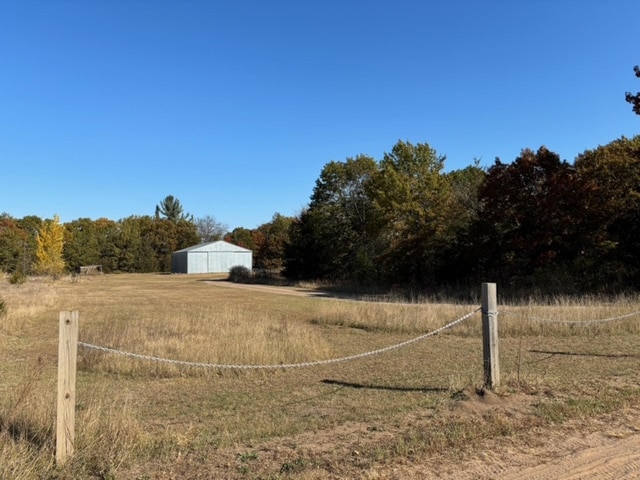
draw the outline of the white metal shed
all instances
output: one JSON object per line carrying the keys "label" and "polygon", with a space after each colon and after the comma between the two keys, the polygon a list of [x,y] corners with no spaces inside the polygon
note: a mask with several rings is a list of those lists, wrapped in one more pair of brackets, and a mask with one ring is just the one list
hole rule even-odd
{"label": "white metal shed", "polygon": [[201,273],[227,273],[235,266],[243,266],[251,270],[252,268],[252,251],[224,241],[216,241],[195,245],[172,253],[172,273],[186,273],[190,274]]}

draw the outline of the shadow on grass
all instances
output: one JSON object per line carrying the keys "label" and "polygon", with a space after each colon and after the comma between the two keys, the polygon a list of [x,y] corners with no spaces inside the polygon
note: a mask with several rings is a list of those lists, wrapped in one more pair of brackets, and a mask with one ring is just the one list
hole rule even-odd
{"label": "shadow on grass", "polygon": [[636,354],[606,354],[596,353],[574,352],[558,351],[536,350],[529,350],[530,353],[534,353],[545,354],[551,356],[559,355],[564,356],[582,356],[591,357],[614,358],[640,358],[640,355]]}
{"label": "shadow on grass", "polygon": [[324,379],[321,383],[357,389],[365,389],[382,390],[404,392],[413,392],[432,393],[447,392],[451,389],[442,387],[412,387],[394,386],[380,385],[364,384],[340,381],[341,380]]}
{"label": "shadow on grass", "polygon": [[16,422],[0,417],[0,435],[6,435],[16,442],[23,441],[28,443],[38,448],[43,448],[48,446],[51,444],[52,432],[27,424],[24,422]]}

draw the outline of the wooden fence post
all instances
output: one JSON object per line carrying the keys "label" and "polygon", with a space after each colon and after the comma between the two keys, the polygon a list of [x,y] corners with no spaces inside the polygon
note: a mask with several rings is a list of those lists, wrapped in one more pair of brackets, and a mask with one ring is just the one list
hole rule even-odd
{"label": "wooden fence post", "polygon": [[75,431],[75,396],[78,329],[78,311],[73,311],[60,311],[59,334],[58,367],[57,425],[56,430],[56,463],[62,465],[73,455]]}
{"label": "wooden fence post", "polygon": [[482,319],[483,341],[484,384],[486,388],[492,389],[500,385],[499,353],[498,342],[497,302],[496,283],[482,283]]}

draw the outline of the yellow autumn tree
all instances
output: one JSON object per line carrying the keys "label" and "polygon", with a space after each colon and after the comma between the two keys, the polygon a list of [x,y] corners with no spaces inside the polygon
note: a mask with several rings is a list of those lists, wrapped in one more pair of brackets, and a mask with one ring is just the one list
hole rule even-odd
{"label": "yellow autumn tree", "polygon": [[36,253],[38,273],[55,276],[62,274],[65,268],[65,263],[63,258],[64,236],[64,227],[59,223],[59,218],[56,214],[52,220],[48,220],[43,223],[37,234],[37,248]]}

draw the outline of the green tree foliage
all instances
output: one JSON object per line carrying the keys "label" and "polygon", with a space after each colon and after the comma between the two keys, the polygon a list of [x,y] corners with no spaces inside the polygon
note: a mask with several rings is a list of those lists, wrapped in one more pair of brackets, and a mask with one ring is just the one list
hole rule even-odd
{"label": "green tree foliage", "polygon": [[[95,221],[90,221],[92,226],[86,226],[87,230],[91,235],[96,237],[94,241],[98,244],[99,260],[96,264],[102,265],[103,271],[107,273],[118,271],[118,261],[115,242],[118,236],[119,223],[105,218],[102,218]],[[78,237],[75,236],[72,228],[70,238],[71,244],[65,246],[65,250],[68,246],[73,253],[74,249],[73,244],[78,238],[82,244],[83,241],[91,244],[94,240],[83,239],[83,233]],[[88,261],[92,258],[82,258],[82,256],[77,256],[74,262],[80,262],[72,265],[76,268],[84,264],[95,264]],[[82,251],[82,246],[78,249],[76,246],[76,251]],[[87,261],[87,263],[82,262]]]}
{"label": "green tree foliage", "polygon": [[38,273],[49,275],[60,275],[65,269],[65,262],[63,257],[64,239],[64,228],[60,223],[57,215],[51,220],[45,221],[38,232],[36,240],[37,244],[36,256]]}
{"label": "green tree foliage", "polygon": [[171,272],[171,256],[174,251],[199,243],[199,238],[194,224],[184,219],[174,222],[167,219],[152,218],[148,216],[131,216],[119,222],[117,232],[112,241],[114,248],[112,253],[115,257],[116,261],[115,267],[117,271],[130,272]]}
{"label": "green tree foliage", "polygon": [[[327,163],[316,183],[309,207],[292,223],[285,273],[291,277],[360,280],[364,278],[422,285],[476,281],[492,278],[507,286],[527,288],[534,286],[567,291],[599,288],[603,279],[608,288],[618,288],[625,282],[637,282],[635,265],[640,265],[638,189],[638,141],[623,139],[591,152],[586,152],[572,165],[544,147],[535,152],[526,148],[510,165],[499,161],[487,171],[476,164],[461,170],[443,173],[444,157],[437,154],[429,145],[400,142],[378,164],[373,159],[366,179],[358,176],[353,160]],[[356,261],[363,248],[376,274],[357,276],[365,270]]]}
{"label": "green tree foliage", "polygon": [[[633,112],[640,115],[640,92],[637,92],[635,95],[630,92],[626,92],[625,97],[626,101],[632,105]],[[639,65],[634,67],[635,76],[640,78],[640,69]]]}
{"label": "green tree foliage", "polygon": [[193,221],[193,215],[185,214],[180,201],[172,195],[168,195],[156,206],[155,213],[156,218],[163,218],[175,223],[177,223],[182,220]]}
{"label": "green tree foliage", "polygon": [[[444,158],[428,145],[400,141],[379,162],[365,155],[325,164],[314,187],[308,208],[294,219],[276,213],[270,221],[253,230],[240,227],[225,235],[225,240],[253,250],[255,267],[272,270],[283,268],[288,277],[410,284],[420,287],[448,284],[466,285],[488,280],[501,282],[503,291],[511,287],[529,291],[533,288],[550,292],[615,291],[640,288],[640,137],[623,138],[580,154],[572,165],[544,147],[535,152],[526,148],[511,164],[498,161],[486,171],[477,163],[461,170],[444,173]],[[29,272],[35,258],[40,271],[57,274],[64,268],[64,260],[72,268],[85,264],[102,264],[105,272],[141,272],[170,271],[172,252],[223,233],[213,217],[205,217],[206,228],[200,228],[185,215],[174,197],[158,206],[157,216],[128,217],[120,221],[79,219],[60,227],[57,219],[45,221],[33,216],[17,220],[6,214],[0,215],[0,269],[11,272]],[[63,257],[57,255],[63,245]]]}
{"label": "green tree foliage", "polygon": [[176,223],[169,221],[154,222],[154,238],[152,245],[157,255],[160,271],[167,272],[171,271],[171,256],[173,252],[199,243],[200,239],[195,224],[189,220],[183,219]]}
{"label": "green tree foliage", "polygon": [[169,272],[171,268],[171,255],[174,251],[199,243],[199,237],[194,223],[181,219],[176,223],[169,220],[147,216],[132,216],[116,222],[105,219],[94,221],[87,219],[79,219],[66,225],[65,259],[70,267],[75,269],[81,265],[92,264],[101,264],[104,272]]}
{"label": "green tree foliage", "polygon": [[286,249],[289,244],[291,226],[293,222],[293,218],[284,216],[276,212],[273,216],[270,222],[260,225],[254,235],[257,250],[254,259],[254,268],[280,272],[284,266]]}
{"label": "green tree foliage", "polygon": [[375,263],[376,237],[372,233],[372,229],[376,228],[375,211],[366,187],[379,168],[373,158],[363,155],[341,162],[333,161],[325,165],[316,183],[309,206],[291,226],[291,244],[287,254],[286,274],[291,277],[308,278],[329,278],[367,282],[377,279],[377,271]]}
{"label": "green tree foliage", "polygon": [[39,216],[30,215],[22,218],[17,221],[19,227],[25,234],[26,242],[20,262],[21,265],[20,272],[25,275],[32,273],[35,267],[36,257],[36,241],[37,233],[43,224],[43,220]]}
{"label": "green tree foliage", "polygon": [[451,185],[442,173],[446,156],[440,155],[426,143],[414,145],[408,142],[399,141],[390,152],[385,154],[380,164],[380,169],[369,185],[369,191],[382,225],[380,236],[384,246],[384,253],[380,259],[386,277],[393,281],[407,281],[426,284],[434,282],[433,274],[439,267],[440,260],[437,255],[451,235],[450,218],[453,199]]}
{"label": "green tree foliage", "polygon": [[309,207],[292,223],[285,273],[290,278],[324,278],[363,282],[411,283],[430,284],[443,280],[454,281],[454,275],[471,273],[466,260],[473,256],[464,249],[473,245],[470,231],[479,214],[478,189],[484,180],[485,172],[477,164],[462,171],[443,174],[444,158],[427,144],[412,144],[400,140],[379,164],[373,158],[361,156],[341,162],[331,162],[325,165],[315,186]]}
{"label": "green tree foliage", "polygon": [[242,227],[238,227],[229,232],[226,236],[225,234],[224,240],[235,245],[252,250],[255,254],[257,252],[258,248],[259,241],[256,241],[256,234],[253,230]]}
{"label": "green tree foliage", "polygon": [[445,179],[449,184],[451,195],[450,213],[447,219],[448,225],[448,238],[444,243],[443,248],[438,254],[439,260],[436,275],[439,281],[449,284],[454,284],[463,281],[481,281],[477,251],[480,237],[477,228],[481,213],[481,206],[479,198],[479,192],[486,178],[486,170],[480,166],[479,161],[475,160],[474,164],[463,169],[449,172],[445,174]]}
{"label": "green tree foliage", "polygon": [[70,270],[77,271],[80,266],[85,265],[94,265],[101,264],[101,249],[100,236],[97,232],[97,223],[87,218],[81,218],[65,224],[65,235],[64,258]]}
{"label": "green tree foliage", "polygon": [[254,268],[259,269],[268,270],[274,273],[279,273],[283,268],[285,261],[285,256],[290,240],[290,234],[291,228],[294,218],[284,216],[276,212],[273,216],[270,222],[265,223],[254,229],[248,229],[243,227],[239,227],[230,232],[225,235],[224,240],[235,245],[252,250],[253,254],[253,262]]}
{"label": "green tree foliage", "polygon": [[592,283],[621,286],[628,285],[640,286],[640,135],[630,139],[624,137],[592,150],[588,150],[577,157],[575,165],[588,193],[585,203],[587,211],[585,222],[589,237],[583,255],[585,276],[592,278]]}
{"label": "green tree foliage", "polygon": [[150,255],[152,250],[145,252],[148,255],[143,255],[142,247],[149,247],[148,243],[143,241],[141,223],[145,222],[143,217],[132,216],[119,221],[117,230],[112,238],[113,248],[113,253],[115,261],[115,270],[121,272],[130,272],[145,271],[140,264],[142,260],[147,261],[154,256]]}
{"label": "green tree foliage", "polygon": [[0,269],[8,272],[23,271],[21,259],[25,258],[24,252],[27,245],[27,233],[19,227],[17,221],[4,212],[0,217]]}

